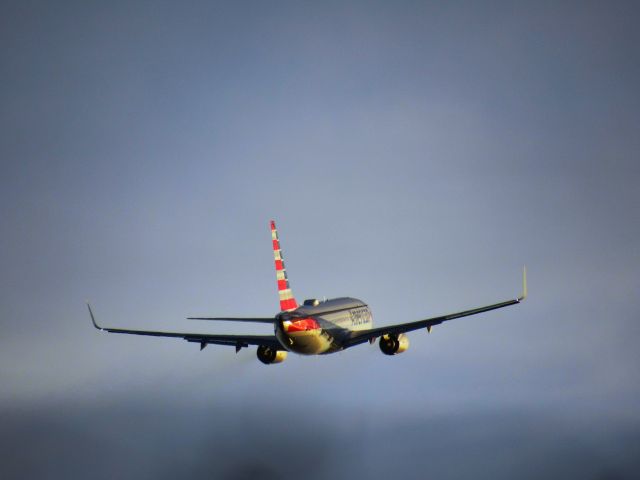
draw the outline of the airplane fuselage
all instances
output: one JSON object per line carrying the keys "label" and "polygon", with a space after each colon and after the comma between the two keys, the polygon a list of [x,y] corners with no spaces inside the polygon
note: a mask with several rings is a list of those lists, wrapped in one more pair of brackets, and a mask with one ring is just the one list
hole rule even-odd
{"label": "airplane fuselage", "polygon": [[373,325],[373,320],[371,311],[365,303],[355,298],[344,297],[322,301],[308,302],[294,310],[279,313],[274,324],[276,337],[285,349],[299,354],[312,355],[332,353],[343,349],[345,340],[349,339],[353,332],[371,329]]}

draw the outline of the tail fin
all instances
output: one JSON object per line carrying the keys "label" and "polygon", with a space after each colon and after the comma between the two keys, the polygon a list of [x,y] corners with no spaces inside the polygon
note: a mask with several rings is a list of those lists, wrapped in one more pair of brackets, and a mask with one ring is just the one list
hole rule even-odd
{"label": "tail fin", "polygon": [[270,222],[273,247],[279,298],[281,311],[289,311],[298,308],[298,305],[291,291],[283,259],[278,236],[275,224],[273,220]]}

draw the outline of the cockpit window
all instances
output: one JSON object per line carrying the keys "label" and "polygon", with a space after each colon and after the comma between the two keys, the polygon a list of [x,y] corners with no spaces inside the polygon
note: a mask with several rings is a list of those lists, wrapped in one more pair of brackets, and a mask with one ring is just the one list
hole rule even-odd
{"label": "cockpit window", "polygon": [[319,305],[320,301],[317,299],[306,299],[303,303],[304,306],[315,306]]}

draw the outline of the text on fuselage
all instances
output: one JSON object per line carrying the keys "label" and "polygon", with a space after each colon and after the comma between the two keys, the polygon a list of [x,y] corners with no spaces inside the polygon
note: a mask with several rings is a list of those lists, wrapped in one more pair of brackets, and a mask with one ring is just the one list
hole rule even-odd
{"label": "text on fuselage", "polygon": [[370,320],[370,311],[366,308],[358,308],[349,311],[352,326],[362,325],[368,323]]}

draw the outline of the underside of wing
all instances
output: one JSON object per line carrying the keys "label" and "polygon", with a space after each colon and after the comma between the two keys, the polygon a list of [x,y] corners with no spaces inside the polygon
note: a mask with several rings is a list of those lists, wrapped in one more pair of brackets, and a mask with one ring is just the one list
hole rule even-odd
{"label": "underside of wing", "polygon": [[431,329],[434,326],[450,320],[467,316],[473,315],[508,306],[520,303],[520,300],[515,299],[496,304],[455,313],[412,322],[387,326],[363,331],[355,332],[352,336],[346,343],[346,348],[354,346],[374,339],[384,335],[388,335],[405,333],[423,328]]}
{"label": "underside of wing", "polygon": [[115,333],[147,336],[177,338],[181,338],[190,342],[199,343],[202,350],[208,344],[236,346],[236,350],[252,345],[268,347],[277,350],[285,350],[274,335],[239,335],[172,332],[137,330],[101,327],[96,321],[90,305],[88,305],[89,311],[93,325],[97,329],[111,333]]}
{"label": "underside of wing", "polygon": [[521,303],[527,296],[526,269],[523,269],[522,288],[522,294],[517,298],[490,305],[475,308],[459,312],[406,323],[393,325],[355,332],[352,335],[345,343],[345,349],[368,341],[372,341],[379,337],[387,335],[397,335],[424,328],[430,331],[433,326],[438,325],[444,322],[459,318],[478,314]]}

